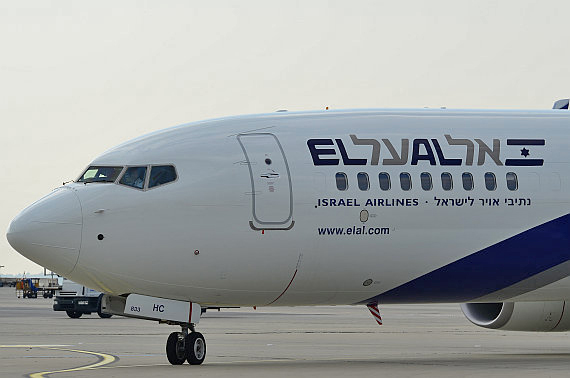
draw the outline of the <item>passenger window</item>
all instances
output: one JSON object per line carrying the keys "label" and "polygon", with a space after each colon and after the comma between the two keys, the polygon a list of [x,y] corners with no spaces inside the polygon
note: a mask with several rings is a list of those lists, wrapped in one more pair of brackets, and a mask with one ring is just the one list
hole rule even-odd
{"label": "passenger window", "polygon": [[369,178],[368,174],[364,172],[361,172],[357,174],[357,178],[358,186],[360,190],[365,191],[369,190]]}
{"label": "passenger window", "polygon": [[402,172],[400,175],[400,179],[401,189],[405,191],[407,191],[411,190],[412,185],[411,178],[410,174],[406,172]]}
{"label": "passenger window", "polygon": [[390,190],[391,186],[390,177],[388,173],[384,172],[380,173],[379,174],[379,179],[380,189],[384,191]]}
{"label": "passenger window", "polygon": [[129,167],[125,172],[119,182],[120,184],[140,189],[144,188],[147,167]]}
{"label": "passenger window", "polygon": [[518,188],[518,182],[517,175],[513,172],[508,172],[506,175],[507,184],[507,188],[512,191],[516,191]]}
{"label": "passenger window", "polygon": [[484,174],[485,181],[485,185],[487,190],[492,191],[496,190],[496,178],[493,172],[488,172]]}
{"label": "passenger window", "polygon": [[467,172],[464,172],[462,175],[462,182],[464,190],[468,191],[473,190],[474,186],[474,183],[472,174]]}
{"label": "passenger window", "polygon": [[103,182],[110,183],[114,182],[124,167],[97,166],[90,166],[82,175],[77,181],[78,182],[90,183],[91,182]]}
{"label": "passenger window", "polygon": [[176,180],[177,176],[176,171],[174,167],[170,165],[164,165],[162,166],[152,166],[149,181],[149,188],[151,188],[171,182]]}
{"label": "passenger window", "polygon": [[335,177],[336,177],[336,185],[338,190],[343,191],[347,190],[348,186],[348,181],[346,173],[338,172]]}
{"label": "passenger window", "polygon": [[441,174],[442,188],[447,191],[452,190],[453,186],[452,176],[450,173],[446,172],[445,172]]}
{"label": "passenger window", "polygon": [[420,178],[421,184],[423,190],[428,191],[432,189],[432,179],[430,173],[426,172],[424,172],[420,174]]}

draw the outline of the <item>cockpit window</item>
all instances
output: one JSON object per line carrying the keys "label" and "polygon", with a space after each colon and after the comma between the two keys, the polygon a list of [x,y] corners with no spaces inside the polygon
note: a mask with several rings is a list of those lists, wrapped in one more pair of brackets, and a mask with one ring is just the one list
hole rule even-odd
{"label": "cockpit window", "polygon": [[128,167],[119,182],[120,184],[140,189],[144,188],[147,166],[141,166],[139,167]]}
{"label": "cockpit window", "polygon": [[162,165],[160,166],[152,166],[150,175],[149,184],[149,188],[151,188],[171,182],[176,180],[177,176],[174,166],[168,165]]}
{"label": "cockpit window", "polygon": [[113,183],[121,172],[124,167],[114,166],[90,166],[82,175],[77,182],[91,183],[92,182],[100,182]]}

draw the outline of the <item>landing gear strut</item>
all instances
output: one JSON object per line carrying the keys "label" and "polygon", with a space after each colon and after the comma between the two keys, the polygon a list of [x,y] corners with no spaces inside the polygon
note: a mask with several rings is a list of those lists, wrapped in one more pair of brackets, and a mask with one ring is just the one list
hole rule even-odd
{"label": "landing gear strut", "polygon": [[[202,334],[194,330],[194,324],[181,324],[182,329],[181,332],[174,332],[169,335],[166,345],[166,353],[169,362],[174,365],[180,365],[187,361],[192,365],[199,365],[204,361],[206,353],[206,345],[205,340]],[[191,332],[189,333],[189,328]]]}

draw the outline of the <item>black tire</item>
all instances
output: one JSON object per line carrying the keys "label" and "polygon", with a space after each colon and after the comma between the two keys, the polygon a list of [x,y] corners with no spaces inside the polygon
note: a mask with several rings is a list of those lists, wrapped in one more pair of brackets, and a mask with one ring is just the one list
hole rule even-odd
{"label": "black tire", "polygon": [[48,298],[51,298],[49,299],[53,298],[54,295],[53,292],[51,292],[48,294]]}
{"label": "black tire", "polygon": [[198,365],[202,364],[205,358],[206,354],[206,345],[205,340],[202,334],[198,332],[192,332],[186,336],[185,345],[186,343],[186,358],[189,364],[194,365]]}
{"label": "black tire", "polygon": [[172,332],[169,336],[167,340],[166,347],[166,353],[168,361],[173,365],[179,365],[183,364],[186,358],[184,344],[184,339],[179,338],[179,332]]}
{"label": "black tire", "polygon": [[66,310],[67,315],[71,318],[75,318],[73,319],[80,318],[82,316],[82,312],[76,311],[72,311],[68,310],[67,312]]}
{"label": "black tire", "polygon": [[48,297],[48,293],[46,292],[43,293],[43,298],[47,299]]}
{"label": "black tire", "polygon": [[109,314],[103,313],[99,310],[98,309],[97,314],[98,314],[100,318],[107,319],[112,317],[112,314]]}
{"label": "black tire", "polygon": [[99,297],[97,310],[97,314],[98,314],[100,318],[105,318],[103,319],[111,318],[112,316],[112,314],[107,314],[102,312],[101,308],[102,304],[102,298],[103,294],[102,293]]}

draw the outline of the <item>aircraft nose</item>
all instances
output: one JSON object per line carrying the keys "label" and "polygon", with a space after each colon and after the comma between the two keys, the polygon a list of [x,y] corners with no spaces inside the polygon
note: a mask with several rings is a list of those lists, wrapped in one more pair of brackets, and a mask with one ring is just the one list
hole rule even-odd
{"label": "aircraft nose", "polygon": [[22,255],[44,267],[62,275],[69,274],[73,269],[78,259],[81,245],[82,215],[81,206],[78,198],[72,189],[63,187],[58,189],[26,208],[12,220],[7,231],[7,239],[11,246]]}

